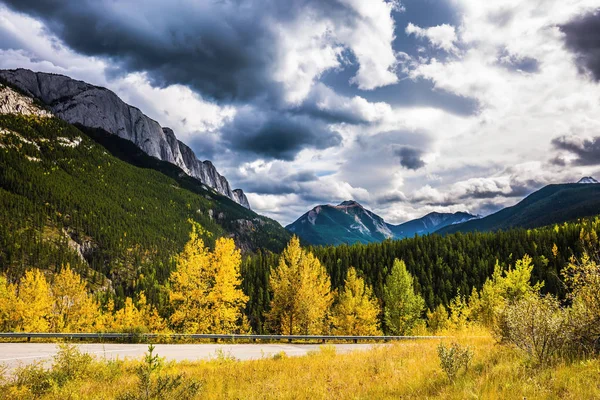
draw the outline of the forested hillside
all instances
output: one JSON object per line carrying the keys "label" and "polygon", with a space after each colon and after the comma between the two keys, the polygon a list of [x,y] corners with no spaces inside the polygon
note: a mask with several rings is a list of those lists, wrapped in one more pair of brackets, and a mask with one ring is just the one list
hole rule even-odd
{"label": "forested hillside", "polygon": [[[68,263],[91,283],[92,289],[113,288],[117,305],[122,304],[125,296],[144,290],[151,303],[161,304],[161,289],[173,268],[173,256],[182,250],[191,230],[190,221],[199,222],[210,235],[204,238],[211,246],[219,236],[232,236],[240,248],[249,251],[261,248],[280,252],[290,236],[277,222],[258,215],[211,190],[204,189],[198,181],[178,173],[173,166],[168,174],[150,165],[141,168],[120,160],[75,127],[55,118],[43,118],[32,116],[0,115],[0,269],[11,280],[18,280],[28,268],[56,271]],[[150,156],[143,159],[149,164]]]}
{"label": "forested hillside", "polygon": [[[331,278],[332,288],[337,289],[342,287],[349,267],[355,267],[373,289],[375,294],[381,303],[386,278],[389,274],[395,258],[404,260],[409,271],[415,278],[416,291],[423,296],[427,308],[432,310],[439,304],[447,305],[459,293],[468,296],[473,287],[480,288],[493,271],[497,261],[504,269],[527,254],[532,257],[534,268],[532,274],[533,282],[544,281],[543,291],[564,296],[564,285],[561,280],[561,272],[572,255],[580,256],[584,249],[581,237],[582,231],[600,233],[600,219],[591,221],[585,220],[575,223],[569,223],[531,230],[521,229],[496,232],[439,235],[435,234],[396,241],[389,240],[379,243],[316,247],[310,249],[326,268]],[[247,257],[242,263],[242,275],[244,279],[244,289],[250,297],[247,313],[254,329],[261,331],[264,320],[264,312],[268,309],[271,296],[268,290],[270,268],[277,266],[278,256],[260,252],[256,255]]]}
{"label": "forested hillside", "polygon": [[471,220],[463,223],[444,227],[436,232],[442,234],[458,232],[489,231],[504,230],[516,227],[527,228],[534,228],[600,214],[600,183],[570,183],[568,184],[555,184],[549,185],[531,194],[514,206],[505,208],[484,218]]}

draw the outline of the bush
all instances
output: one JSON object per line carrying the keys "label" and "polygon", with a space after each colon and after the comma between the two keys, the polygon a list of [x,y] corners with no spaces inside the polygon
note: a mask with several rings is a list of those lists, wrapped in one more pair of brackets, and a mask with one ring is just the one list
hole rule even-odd
{"label": "bush", "polygon": [[84,379],[92,374],[91,367],[93,361],[93,357],[86,353],[81,353],[77,346],[70,344],[60,344],[58,353],[54,357],[51,373],[52,378],[60,387],[64,386],[67,382],[77,379]]}
{"label": "bush", "polygon": [[48,370],[43,367],[41,361],[27,366],[19,367],[15,372],[15,385],[20,388],[25,388],[35,397],[39,397],[41,396],[52,388],[53,384],[52,378],[49,370]]}
{"label": "bush", "polygon": [[505,308],[500,317],[499,331],[503,341],[507,342],[526,352],[535,363],[543,366],[555,361],[565,354],[566,347],[569,343],[571,338],[567,324],[567,312],[561,308],[557,299],[550,295],[531,294]]}
{"label": "bush", "polygon": [[452,343],[448,348],[444,343],[440,343],[437,348],[442,370],[446,373],[450,381],[454,381],[461,368],[464,368],[465,372],[467,371],[473,356],[473,352],[469,346],[462,346],[457,343]]}
{"label": "bush", "polygon": [[137,389],[136,391],[128,392],[118,397],[121,400],[144,400],[177,399],[184,400],[192,398],[197,394],[201,387],[200,383],[194,380],[186,382],[183,374],[165,374],[162,372],[164,365],[164,360],[154,353],[155,346],[150,345],[142,363],[136,367],[135,372],[139,380]]}

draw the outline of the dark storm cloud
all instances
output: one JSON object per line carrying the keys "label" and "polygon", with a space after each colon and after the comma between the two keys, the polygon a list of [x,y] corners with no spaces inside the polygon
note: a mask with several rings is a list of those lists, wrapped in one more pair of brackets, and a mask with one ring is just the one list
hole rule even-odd
{"label": "dark storm cloud", "polygon": [[[556,138],[552,140],[552,143],[557,149],[569,152],[577,156],[577,158],[571,162],[576,165],[600,165],[600,137],[595,137],[591,139],[584,139],[577,136],[568,136],[564,135]],[[557,158],[563,162],[566,161],[561,158]]]}
{"label": "dark storm cloud", "polygon": [[586,14],[579,17],[560,27],[561,31],[565,34],[565,42],[568,49],[576,55],[576,61],[578,66],[581,70],[590,74],[596,81],[600,81],[600,10],[595,12]]}
{"label": "dark storm cloud", "polygon": [[352,18],[354,12],[337,1],[295,0],[283,2],[276,0],[251,1],[247,0],[189,1],[166,2],[155,0],[138,3],[130,1],[91,0],[69,1],[43,0],[4,0],[6,4],[14,10],[28,14],[42,21],[46,27],[69,47],[82,54],[111,59],[113,74],[146,71],[153,85],[185,84],[206,96],[219,100],[249,100],[259,96],[279,97],[282,89],[273,81],[271,68],[277,57],[276,35],[272,29],[272,21],[284,22],[294,16],[300,8],[309,6],[340,20]]}
{"label": "dark storm cloud", "polygon": [[317,181],[320,179],[311,171],[302,171],[304,172],[292,173],[275,178],[270,174],[255,175],[255,174],[248,176],[243,179],[239,180],[243,185],[246,191],[251,193],[279,195],[294,193],[298,193],[302,191],[301,184],[311,182]]}
{"label": "dark storm cloud", "polygon": [[219,99],[251,98],[270,86],[265,66],[272,60],[269,34],[258,7],[238,9],[245,2],[239,1],[227,1],[196,5],[184,2],[170,4],[154,1],[140,5],[129,2],[96,1],[6,0],[7,4],[15,10],[27,13],[43,21],[48,29],[76,51],[86,55],[106,57],[114,61],[115,72],[146,71],[153,84],[160,86],[176,83],[188,85],[209,96]]}
{"label": "dark storm cloud", "polygon": [[276,159],[289,161],[294,159],[297,153],[306,148],[324,149],[340,145],[342,141],[341,135],[337,132],[330,130],[327,125],[304,116],[293,115],[281,112],[261,112],[252,107],[248,107],[238,112],[234,120],[222,129],[222,138],[229,148],[242,152],[248,152],[262,157],[266,159]]}
{"label": "dark storm cloud", "polygon": [[395,154],[399,157],[401,165],[408,169],[416,170],[421,168],[425,166],[425,163],[422,159],[423,151],[418,148],[410,146],[400,146],[394,150]]}
{"label": "dark storm cloud", "polygon": [[375,202],[380,205],[391,204],[395,203],[404,202],[408,200],[406,196],[403,192],[397,191],[392,192],[386,193],[376,198]]}

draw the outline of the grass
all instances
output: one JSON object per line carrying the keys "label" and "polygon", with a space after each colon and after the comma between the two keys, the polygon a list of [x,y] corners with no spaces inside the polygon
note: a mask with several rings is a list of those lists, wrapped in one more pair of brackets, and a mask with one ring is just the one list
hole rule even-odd
{"label": "grass", "polygon": [[[157,381],[167,376],[183,375],[183,382],[198,382],[200,388],[193,398],[204,399],[422,399],[586,399],[600,398],[600,360],[595,359],[555,365],[549,368],[534,368],[518,350],[498,344],[489,336],[471,338],[459,337],[443,340],[447,343],[454,341],[473,350],[474,356],[467,372],[461,371],[452,383],[442,370],[437,353],[438,340],[429,340],[395,343],[388,346],[345,354],[337,354],[332,346],[323,346],[320,350],[303,357],[289,357],[284,354],[252,361],[237,361],[228,356],[218,357],[209,361],[174,363],[165,363],[156,377]],[[43,392],[34,393],[25,385],[18,386],[13,377],[0,390],[0,398],[9,399],[41,398],[46,399],[112,399],[136,392],[139,388],[139,380],[135,373],[142,361],[118,361],[94,360],[93,365],[83,366],[81,371],[69,369],[72,379],[64,379],[65,372],[54,372]],[[63,377],[60,385],[52,380],[52,376]],[[34,378],[40,380],[40,373],[36,371]]]}

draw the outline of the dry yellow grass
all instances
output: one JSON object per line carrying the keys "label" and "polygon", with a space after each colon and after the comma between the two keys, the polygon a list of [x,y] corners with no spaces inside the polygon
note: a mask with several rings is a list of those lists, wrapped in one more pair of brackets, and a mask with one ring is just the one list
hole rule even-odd
{"label": "dry yellow grass", "polygon": [[[199,380],[203,385],[197,399],[440,399],[600,399],[600,363],[597,359],[561,365],[543,369],[531,367],[518,351],[495,343],[489,336],[474,338],[455,338],[458,343],[471,346],[475,354],[470,370],[460,374],[455,382],[450,382],[440,367],[436,348],[439,341],[433,340],[398,343],[361,352],[338,354],[330,347],[325,346],[319,351],[304,357],[289,357],[283,356],[253,361],[236,361],[225,358],[205,362],[168,364],[164,372],[184,372],[186,377]],[[109,366],[105,363],[98,365],[97,378],[75,380],[61,388],[52,390],[41,398],[47,399],[110,399],[135,388],[137,379],[132,372],[134,362]],[[26,392],[19,392],[15,386],[3,388],[5,398],[30,398]]]}

